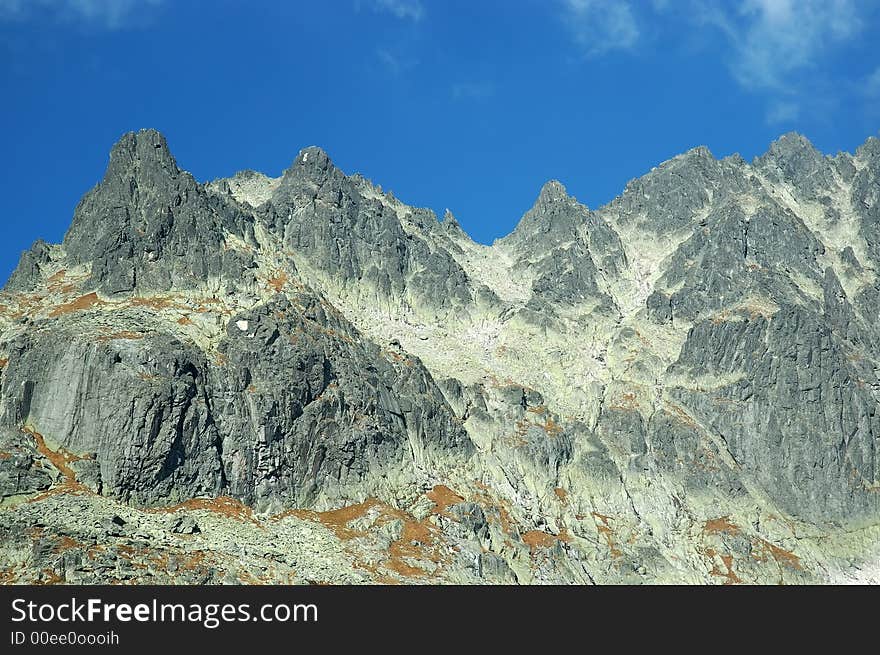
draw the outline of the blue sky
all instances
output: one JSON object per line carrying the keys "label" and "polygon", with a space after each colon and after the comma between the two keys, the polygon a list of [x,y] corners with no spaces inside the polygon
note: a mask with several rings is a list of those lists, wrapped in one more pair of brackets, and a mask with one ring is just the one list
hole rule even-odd
{"label": "blue sky", "polygon": [[164,132],[180,165],[204,182],[249,167],[277,176],[306,145],[321,145],[345,172],[360,172],[409,203],[442,211],[448,206],[473,238],[486,243],[509,232],[548,179],[557,178],[580,200],[595,208],[615,197],[628,181],[674,155],[702,143],[719,157],[738,152],[750,160],[782,132],[799,130],[825,152],[852,151],[880,127],[880,4],[877,0],[460,0],[332,0],[316,2],[153,0],[0,0],[0,80],[5,162],[0,187],[4,201],[0,280],[8,277],[22,251],[38,237],[60,242],[79,198],[101,178],[110,146],[125,131],[152,126]]}

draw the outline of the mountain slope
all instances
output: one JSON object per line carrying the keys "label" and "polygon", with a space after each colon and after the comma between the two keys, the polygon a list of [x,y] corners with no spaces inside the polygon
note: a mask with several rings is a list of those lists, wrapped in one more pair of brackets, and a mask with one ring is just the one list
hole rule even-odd
{"label": "mountain slope", "polygon": [[880,141],[871,138],[854,154],[825,157],[800,135],[785,135],[753,163],[695,148],[629,183],[620,198],[595,211],[579,203],[556,181],[548,182],[513,232],[489,247],[474,243],[451,216],[410,207],[359,175],[345,175],[320,148],[305,148],[279,179],[248,171],[203,185],[178,167],[161,134],[143,131],[125,135],[113,149],[104,180],[82,199],[62,245],[34,244],[0,295],[0,529],[5,580],[105,581],[562,582],[795,582],[861,580],[880,558],[880,448],[876,266],[880,260]]}

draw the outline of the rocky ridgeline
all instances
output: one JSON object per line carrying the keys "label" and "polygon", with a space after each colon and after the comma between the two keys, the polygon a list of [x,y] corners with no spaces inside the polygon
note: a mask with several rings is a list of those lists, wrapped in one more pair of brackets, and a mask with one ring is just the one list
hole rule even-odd
{"label": "rocky ridgeline", "polygon": [[430,210],[412,208],[359,175],[345,175],[320,148],[306,148],[278,179],[250,171],[203,185],[177,166],[162,135],[150,130],[125,135],[113,148],[105,178],[82,198],[60,246],[39,241],[24,255],[0,296],[0,578],[6,582],[405,582],[530,583],[871,581],[880,575],[880,421],[877,415],[880,289],[880,141],[872,137],[852,155],[823,156],[801,135],[784,135],[752,163],[697,148],[655,167],[607,206],[591,211],[551,180],[511,234],[488,247],[472,242],[449,212],[440,222]]}

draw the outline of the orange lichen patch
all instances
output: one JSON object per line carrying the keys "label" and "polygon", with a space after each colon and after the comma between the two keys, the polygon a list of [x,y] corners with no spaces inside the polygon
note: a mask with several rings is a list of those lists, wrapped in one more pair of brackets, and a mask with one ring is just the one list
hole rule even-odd
{"label": "orange lichen patch", "polygon": [[432,512],[438,514],[445,515],[448,507],[464,501],[464,498],[453,491],[444,485],[436,485],[433,489],[426,494],[427,498],[434,502],[434,506]]}
{"label": "orange lichen patch", "polygon": [[284,287],[288,280],[288,276],[285,272],[281,271],[276,273],[273,277],[269,278],[267,281],[268,286],[273,289],[277,293],[281,293]]}
{"label": "orange lichen patch", "polygon": [[639,410],[639,405],[634,392],[628,392],[623,394],[609,405],[609,408],[621,411],[626,411],[630,412]]}
{"label": "orange lichen patch", "polygon": [[4,368],[6,367],[8,363],[8,359],[6,358],[0,358],[0,368]]}
{"label": "orange lichen patch", "polygon": [[68,303],[63,304],[56,307],[49,313],[49,317],[56,317],[73,312],[86,310],[104,303],[98,298],[97,293],[93,292],[80,297]]}
{"label": "orange lichen patch", "polygon": [[600,514],[599,512],[593,511],[591,514],[595,521],[597,531],[605,540],[612,558],[616,559],[622,556],[622,551],[620,551],[615,542],[614,529],[610,526],[609,521],[615,520],[612,517]]}
{"label": "orange lichen patch", "polygon": [[243,584],[254,585],[262,585],[266,584],[266,581],[254,575],[248,571],[244,569],[239,569],[236,575],[239,582]]}
{"label": "orange lichen patch", "polygon": [[392,350],[383,350],[383,354],[388,358],[396,362],[401,363],[407,366],[413,366],[412,360],[408,357]]}
{"label": "orange lichen patch", "polygon": [[541,530],[532,530],[526,532],[521,535],[522,541],[528,545],[533,552],[538,548],[549,548],[555,544],[557,540],[555,536]]}
{"label": "orange lichen patch", "polygon": [[443,564],[443,558],[436,546],[435,536],[436,528],[424,521],[416,521],[408,516],[404,521],[401,537],[392,543],[389,548],[389,559],[385,566],[390,569],[405,577],[423,577],[427,575],[424,569],[409,564],[406,560],[428,560],[438,565]]}
{"label": "orange lichen patch", "polygon": [[6,568],[0,569],[0,585],[10,585],[15,584],[19,581],[19,577],[14,567],[10,567]]}
{"label": "orange lichen patch", "polygon": [[704,523],[703,529],[706,534],[727,534],[736,535],[741,532],[738,526],[737,526],[731,522],[729,516],[724,516],[708,520]]}
{"label": "orange lichen patch", "polygon": [[112,340],[136,340],[143,339],[145,335],[144,333],[125,330],[123,331],[100,335],[96,340],[103,343]]}
{"label": "orange lichen patch", "polygon": [[711,317],[711,321],[714,325],[718,325],[728,320],[731,315],[730,311],[726,310],[722,310]]}
{"label": "orange lichen patch", "polygon": [[191,319],[187,316],[181,316],[177,321],[178,324],[183,325],[188,325],[192,324],[192,323]]}
{"label": "orange lichen patch", "polygon": [[565,489],[557,487],[558,488],[554,488],[554,492],[557,497],[563,504],[567,504],[568,500],[568,493]]}
{"label": "orange lichen patch", "polygon": [[53,585],[65,583],[65,579],[55,571],[47,568],[42,571],[40,579],[35,580],[32,584],[39,585]]}
{"label": "orange lichen patch", "polygon": [[64,535],[58,538],[57,542],[53,548],[53,553],[59,554],[74,548],[81,548],[84,544],[69,536]]}
{"label": "orange lichen patch", "polygon": [[172,506],[155,508],[150,508],[144,511],[155,513],[173,513],[184,511],[206,510],[234,519],[244,522],[249,522],[262,528],[259,521],[253,517],[253,509],[236,499],[228,496],[220,496],[213,498],[194,498]]}
{"label": "orange lichen patch", "polygon": [[288,516],[294,516],[301,519],[320,522],[336,534],[340,540],[349,540],[364,535],[363,531],[351,529],[349,523],[364,516],[369,510],[382,504],[377,500],[370,498],[360,503],[333,510],[321,512],[316,512],[312,510],[294,509],[284,511],[272,517],[273,520],[280,520]]}
{"label": "orange lichen patch", "polygon": [[555,436],[563,432],[563,428],[553,421],[553,418],[547,417],[545,422],[542,427],[546,433],[550,436]]}
{"label": "orange lichen patch", "polygon": [[[446,561],[438,528],[428,519],[418,521],[409,514],[371,498],[361,503],[330,511],[318,512],[307,510],[288,510],[272,518],[277,520],[289,516],[319,522],[334,532],[340,540],[347,541],[368,536],[368,529],[357,529],[350,526],[352,522],[363,517],[372,511],[377,515],[371,525],[377,527],[399,520],[402,524],[400,537],[389,545],[387,558],[380,564],[356,561],[355,566],[366,571],[377,580],[391,580],[380,570],[380,566],[400,576],[410,578],[420,578],[428,576],[428,571],[416,565],[420,562],[431,562],[435,568],[443,565]],[[458,497],[450,490],[437,492],[435,503],[442,498],[444,502],[451,495]]]}
{"label": "orange lichen patch", "polygon": [[667,403],[665,410],[666,413],[695,430],[699,430],[700,426],[696,422],[682,407],[673,403]]}
{"label": "orange lichen patch", "polygon": [[47,278],[47,285],[50,291],[54,291],[58,290],[62,283],[66,274],[66,270],[62,269]]}
{"label": "orange lichen patch", "polygon": [[767,562],[771,558],[778,564],[796,570],[804,570],[799,557],[793,553],[775,545],[758,537],[754,545],[755,549],[751,556],[758,562]]}
{"label": "orange lichen patch", "polygon": [[226,355],[219,352],[214,355],[214,361],[217,366],[223,366],[228,363],[228,359]]}
{"label": "orange lichen patch", "polygon": [[155,296],[153,297],[134,297],[130,299],[130,305],[134,307],[146,307],[159,310],[171,308],[185,309],[186,307],[175,302],[172,298],[165,296]]}
{"label": "orange lichen patch", "polygon": [[31,427],[25,426],[21,430],[28,434],[35,440],[38,452],[48,459],[52,464],[62,475],[64,479],[64,484],[79,488],[83,486],[76,482],[75,472],[70,468],[69,463],[86,459],[85,457],[76,455],[62,448],[57,451],[51,450],[46,444],[44,437]]}
{"label": "orange lichen patch", "polygon": [[725,578],[724,585],[741,584],[742,580],[737,576],[733,568],[733,556],[729,554],[721,554],[720,558],[726,570],[722,571],[717,565],[714,559],[717,554],[714,549],[708,548],[704,553],[713,560],[713,567],[709,574],[715,576]]}
{"label": "orange lichen patch", "polygon": [[502,531],[506,534],[512,535],[516,533],[513,521],[508,509],[505,505],[506,501],[499,501],[493,497],[489,486],[480,480],[474,480],[474,486],[481,491],[475,494],[473,500],[482,507],[489,523],[498,523]]}
{"label": "orange lichen patch", "polygon": [[9,460],[12,456],[12,454],[7,452],[0,452],[0,460]]}
{"label": "orange lichen patch", "polygon": [[541,405],[536,406],[527,408],[526,411],[536,414],[540,415],[544,414],[547,410],[545,406]]}

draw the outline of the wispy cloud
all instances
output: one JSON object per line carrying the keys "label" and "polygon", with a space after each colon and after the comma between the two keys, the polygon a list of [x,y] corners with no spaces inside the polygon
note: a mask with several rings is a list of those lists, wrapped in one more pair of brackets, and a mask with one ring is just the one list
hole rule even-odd
{"label": "wispy cloud", "polygon": [[150,11],[164,2],[164,0],[0,0],[0,21],[34,22],[48,19],[60,22],[77,22],[93,27],[110,30],[137,25],[138,21],[144,18]]}
{"label": "wispy cloud", "polygon": [[568,26],[576,43],[588,56],[596,56],[615,50],[629,50],[638,42],[640,32],[635,13],[630,3],[625,0],[562,0],[563,19]]}
{"label": "wispy cloud", "polygon": [[422,20],[426,14],[425,8],[421,0],[371,0],[369,4],[374,11],[388,13],[399,19],[406,19],[418,22]]}
{"label": "wispy cloud", "polygon": [[704,25],[717,28],[725,38],[730,53],[726,57],[731,74],[742,87],[753,92],[765,94],[769,100],[767,119],[770,123],[791,122],[800,116],[804,102],[819,89],[832,86],[824,65],[839,47],[846,45],[859,35],[864,26],[862,11],[866,4],[863,0],[742,0],[736,5],[719,2],[696,5],[692,16]]}
{"label": "wispy cloud", "polygon": [[766,119],[768,124],[775,125],[790,123],[796,120],[800,117],[801,109],[799,103],[791,101],[781,100],[771,102],[767,110]]}
{"label": "wispy cloud", "polygon": [[376,50],[376,56],[382,66],[390,73],[395,76],[406,72],[414,68],[418,65],[418,60],[408,56],[394,52],[386,48],[380,48]]}
{"label": "wispy cloud", "polygon": [[748,88],[785,90],[792,85],[792,76],[818,65],[835,48],[846,43],[861,31],[863,24],[859,5],[853,0],[743,0],[734,12],[719,4],[702,16],[721,29],[732,45],[731,69],[738,82]]}

